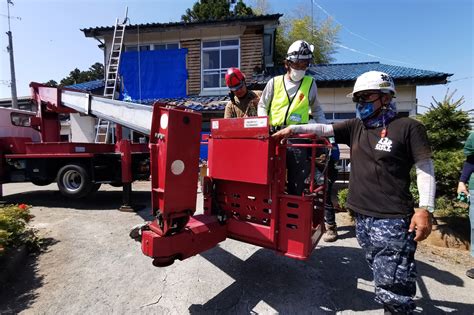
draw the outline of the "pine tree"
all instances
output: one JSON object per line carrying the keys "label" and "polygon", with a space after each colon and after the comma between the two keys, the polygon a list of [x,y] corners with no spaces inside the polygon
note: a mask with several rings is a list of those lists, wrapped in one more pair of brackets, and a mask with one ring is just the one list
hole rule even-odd
{"label": "pine tree", "polygon": [[192,9],[188,8],[186,11],[186,14],[182,15],[181,20],[184,22],[193,22],[211,20],[220,20],[233,17],[248,16],[254,15],[252,9],[245,4],[242,0],[239,0],[235,6],[233,11],[230,11],[230,5],[228,0],[200,0],[193,4]]}

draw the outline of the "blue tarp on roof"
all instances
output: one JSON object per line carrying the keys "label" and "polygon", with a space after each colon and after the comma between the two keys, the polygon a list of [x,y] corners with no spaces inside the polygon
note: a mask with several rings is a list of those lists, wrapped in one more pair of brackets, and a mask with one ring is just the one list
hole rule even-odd
{"label": "blue tarp on roof", "polygon": [[88,92],[104,87],[104,81],[102,80],[93,80],[95,81],[90,81],[76,84],[67,86],[65,87],[78,90]]}
{"label": "blue tarp on roof", "polygon": [[176,98],[186,96],[186,82],[187,78],[186,59],[187,49],[171,49],[167,50],[139,51],[123,52],[119,71],[123,81],[123,94],[121,98],[139,100],[165,98]]}

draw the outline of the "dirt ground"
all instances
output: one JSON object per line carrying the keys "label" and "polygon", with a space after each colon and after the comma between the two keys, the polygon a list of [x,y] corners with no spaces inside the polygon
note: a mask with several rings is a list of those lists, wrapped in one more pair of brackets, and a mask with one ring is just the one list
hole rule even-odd
{"label": "dirt ground", "polygon": [[[150,205],[149,182],[134,184],[134,202],[146,207],[137,213],[126,213],[115,210],[120,206],[121,192],[118,188],[104,187],[93,197],[80,201],[70,201],[61,197],[54,185],[39,187],[27,184],[11,184],[3,186],[6,202],[31,204],[34,217],[32,223],[45,241],[44,252],[28,258],[9,282],[0,285],[0,314],[126,314],[130,313],[173,314],[201,313],[206,314],[238,313],[285,314],[382,314],[380,306],[373,301],[374,288],[370,271],[364,260],[364,255],[357,243],[350,218],[346,213],[337,213],[338,229],[341,238],[333,244],[321,241],[309,261],[299,261],[280,256],[269,250],[233,240],[227,240],[210,250],[165,268],[152,267],[151,259],[141,254],[140,245],[128,237],[130,227],[149,219]],[[416,299],[419,313],[428,314],[444,314],[449,313],[474,314],[474,281],[464,275],[471,262],[467,250],[437,247],[421,242],[417,254],[419,274]],[[202,200],[198,198],[197,210],[202,208]]]}

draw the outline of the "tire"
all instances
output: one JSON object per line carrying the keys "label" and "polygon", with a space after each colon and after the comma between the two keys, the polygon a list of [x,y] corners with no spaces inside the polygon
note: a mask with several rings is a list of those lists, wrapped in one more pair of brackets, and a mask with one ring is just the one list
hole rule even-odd
{"label": "tire", "polygon": [[70,164],[64,166],[58,171],[57,180],[57,184],[61,194],[69,198],[75,199],[84,197],[90,193],[94,186],[94,185],[91,181],[91,177],[83,165],[77,164]]}

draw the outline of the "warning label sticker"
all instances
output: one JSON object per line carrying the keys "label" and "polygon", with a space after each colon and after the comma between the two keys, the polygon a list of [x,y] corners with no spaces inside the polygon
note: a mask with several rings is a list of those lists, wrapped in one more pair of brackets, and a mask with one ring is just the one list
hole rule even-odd
{"label": "warning label sticker", "polygon": [[212,129],[219,129],[219,122],[217,121],[212,121]]}
{"label": "warning label sticker", "polygon": [[244,124],[244,128],[253,128],[266,127],[267,125],[267,119],[265,118],[254,118],[252,119],[245,119]]}

